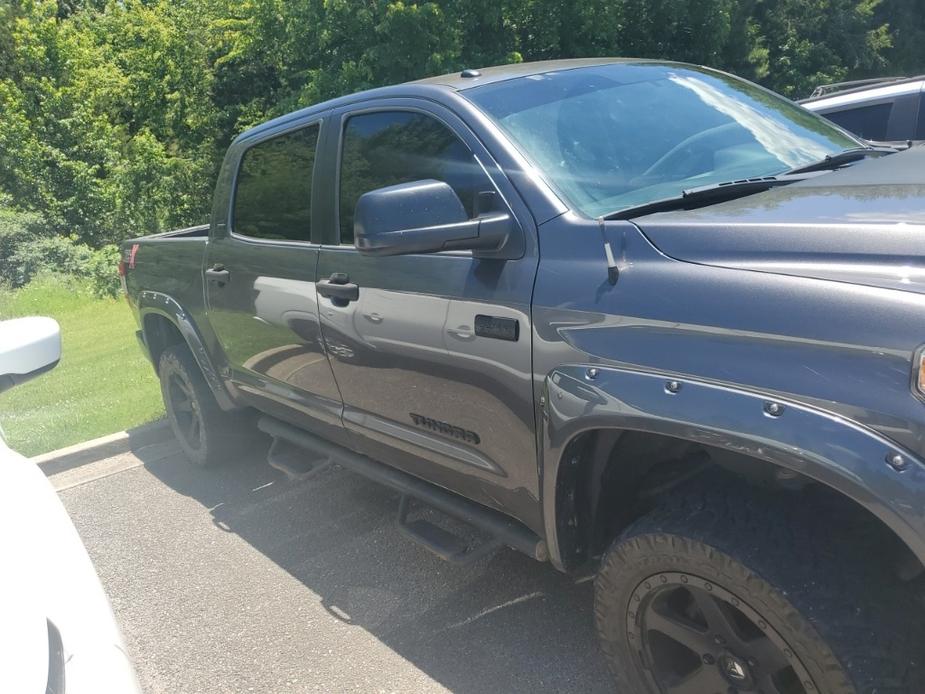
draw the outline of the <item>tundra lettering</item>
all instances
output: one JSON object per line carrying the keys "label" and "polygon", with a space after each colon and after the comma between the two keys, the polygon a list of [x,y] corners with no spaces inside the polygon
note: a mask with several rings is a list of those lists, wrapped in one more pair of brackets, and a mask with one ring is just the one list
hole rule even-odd
{"label": "tundra lettering", "polygon": [[460,427],[414,413],[410,413],[410,416],[415,425],[477,445],[480,443],[480,438],[475,432],[466,430]]}

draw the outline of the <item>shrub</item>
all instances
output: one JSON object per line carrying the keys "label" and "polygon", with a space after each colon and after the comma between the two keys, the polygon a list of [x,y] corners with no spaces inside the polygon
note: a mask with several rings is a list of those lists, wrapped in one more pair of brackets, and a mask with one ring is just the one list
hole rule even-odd
{"label": "shrub", "polygon": [[38,274],[58,274],[78,276],[87,274],[87,266],[93,256],[93,252],[90,248],[67,237],[53,236],[45,238],[32,239],[18,245],[11,256],[8,280],[14,287],[23,286]]}
{"label": "shrub", "polygon": [[23,212],[0,206],[0,284],[16,288],[22,287],[39,275],[66,276],[88,280],[87,284],[94,295],[102,297],[115,297],[121,288],[118,274],[119,248],[114,245],[107,245],[95,250],[71,237],[53,235],[41,214]]}
{"label": "shrub", "polygon": [[96,296],[103,297],[116,297],[121,290],[121,284],[118,272],[118,263],[120,259],[120,252],[118,246],[109,244],[93,252],[89,260],[86,264],[86,274],[90,281],[91,289]]}
{"label": "shrub", "polygon": [[50,235],[44,220],[40,214],[23,212],[0,206],[0,283],[17,287],[29,280],[23,280],[18,265],[19,261],[17,257],[20,249],[41,239],[48,239]]}

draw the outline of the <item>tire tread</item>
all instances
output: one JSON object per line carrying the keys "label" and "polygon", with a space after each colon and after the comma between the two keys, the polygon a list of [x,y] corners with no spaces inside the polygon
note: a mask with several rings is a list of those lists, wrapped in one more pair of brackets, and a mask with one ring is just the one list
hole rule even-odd
{"label": "tire tread", "polygon": [[759,594],[788,628],[788,641],[794,638],[810,650],[831,691],[864,694],[920,694],[925,691],[922,662],[923,637],[922,616],[909,592],[879,561],[885,541],[878,529],[855,523],[852,515],[841,513],[837,503],[827,507],[825,496],[810,504],[803,495],[749,487],[738,480],[722,476],[693,484],[682,493],[669,495],[658,507],[629,526],[606,552],[595,587],[595,620],[607,662],[618,681],[627,682],[624,672],[631,661],[627,656],[625,638],[610,626],[623,608],[615,603],[626,590],[627,568],[645,557],[659,557],[659,561],[701,562],[730,580],[729,590],[743,586],[752,594]]}

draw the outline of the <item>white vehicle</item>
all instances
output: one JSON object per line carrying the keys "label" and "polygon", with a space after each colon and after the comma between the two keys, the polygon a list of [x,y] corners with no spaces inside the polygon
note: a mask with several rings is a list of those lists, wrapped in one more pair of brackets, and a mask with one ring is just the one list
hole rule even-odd
{"label": "white vehicle", "polygon": [[[54,490],[38,466],[10,449],[0,434],[0,621],[0,691],[12,694],[136,694],[140,691],[108,600],[76,530]],[[0,392],[54,367],[59,360],[61,347],[58,323],[49,318],[34,317],[0,321]]]}
{"label": "white vehicle", "polygon": [[809,98],[799,102],[802,106],[825,117],[846,129],[867,140],[885,142],[925,141],[925,75],[911,78],[883,78],[845,82],[819,86]]}

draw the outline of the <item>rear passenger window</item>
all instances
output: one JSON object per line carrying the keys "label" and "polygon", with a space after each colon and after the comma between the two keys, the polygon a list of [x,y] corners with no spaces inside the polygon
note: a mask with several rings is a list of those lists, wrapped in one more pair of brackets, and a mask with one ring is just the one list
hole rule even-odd
{"label": "rear passenger window", "polygon": [[894,103],[884,103],[823,114],[827,118],[846,129],[866,139],[875,140],[885,140],[887,136],[887,129],[892,109]]}
{"label": "rear passenger window", "polygon": [[310,241],[312,174],[319,129],[316,125],[261,142],[248,149],[243,156],[238,173],[234,200],[233,231],[237,234],[260,239]]}
{"label": "rear passenger window", "polygon": [[353,243],[353,218],[357,201],[362,194],[375,189],[418,180],[435,179],[449,184],[457,194],[470,217],[474,215],[476,197],[479,192],[493,190],[492,184],[466,145],[446,126],[434,118],[417,112],[395,111],[360,114],[349,118],[345,126],[342,146],[340,180],[340,242],[348,244]]}

